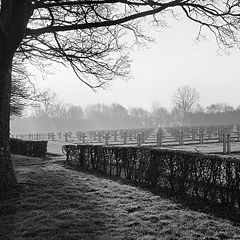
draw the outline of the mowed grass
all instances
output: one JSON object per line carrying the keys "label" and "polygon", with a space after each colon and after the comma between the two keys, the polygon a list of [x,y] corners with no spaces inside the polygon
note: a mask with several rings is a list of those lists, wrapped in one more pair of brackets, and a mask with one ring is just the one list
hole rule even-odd
{"label": "mowed grass", "polygon": [[99,239],[128,240],[138,239],[147,240],[160,239],[167,240],[180,239],[204,239],[208,240],[221,239],[240,239],[240,227],[235,226],[229,221],[206,214],[188,209],[179,204],[136,187],[127,185],[84,172],[81,172],[66,168],[60,158],[47,160],[17,156],[13,156],[13,160],[15,167],[17,176],[20,186],[20,193],[15,200],[2,201],[0,204],[0,240],[17,239],[17,240],[34,239],[56,239],[60,240]]}

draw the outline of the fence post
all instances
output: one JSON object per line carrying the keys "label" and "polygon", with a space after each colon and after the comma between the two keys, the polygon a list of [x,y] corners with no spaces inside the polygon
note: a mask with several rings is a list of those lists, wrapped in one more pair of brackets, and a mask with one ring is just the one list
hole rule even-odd
{"label": "fence post", "polygon": [[181,130],[181,145],[184,145],[184,130]]}
{"label": "fence post", "polygon": [[135,128],[133,133],[134,135],[133,134],[134,139],[137,139],[138,138],[138,134],[136,130]]}
{"label": "fence post", "polygon": [[221,137],[223,144],[223,153],[226,154],[227,152],[227,143],[226,139],[227,141],[226,137],[226,133],[222,133],[222,137]]}
{"label": "fence post", "polygon": [[108,146],[109,144],[108,139],[109,141],[109,133],[107,131],[105,134],[105,145]]}
{"label": "fence post", "polygon": [[145,143],[145,134],[144,130],[141,134],[141,142],[142,144]]}
{"label": "fence post", "polygon": [[96,132],[94,130],[93,135],[93,141],[96,141]]}
{"label": "fence post", "polygon": [[123,139],[123,130],[120,130],[120,139]]}
{"label": "fence post", "polygon": [[231,154],[231,136],[229,132],[227,135],[227,153],[230,154]]}
{"label": "fence post", "polygon": [[126,145],[127,143],[127,132],[124,132],[123,137],[123,144]]}
{"label": "fence post", "polygon": [[82,143],[85,143],[86,138],[86,134],[84,133],[82,133]]}
{"label": "fence post", "polygon": [[81,135],[79,131],[77,131],[76,134],[78,141],[81,141]]}
{"label": "fence post", "polygon": [[196,139],[196,130],[192,128],[192,140],[195,141]]}
{"label": "fence post", "polygon": [[98,142],[101,143],[102,141],[102,137],[101,139],[102,135],[102,134],[99,130],[98,135]]}
{"label": "fence post", "polygon": [[141,133],[138,133],[137,138],[137,147],[140,147],[142,142],[141,139],[142,138]]}
{"label": "fence post", "polygon": [[240,126],[237,126],[237,140],[239,143],[240,139]]}
{"label": "fence post", "polygon": [[207,131],[208,136],[208,140],[211,140],[212,138],[212,129],[208,128]]}
{"label": "fence post", "polygon": [[178,132],[179,138],[179,145],[183,145],[184,143],[184,135],[183,130],[180,129]]}
{"label": "fence post", "polygon": [[58,138],[59,140],[62,139],[62,132],[59,132],[58,134]]}
{"label": "fence post", "polygon": [[199,143],[202,144],[204,143],[204,129],[200,128],[199,131]]}
{"label": "fence post", "polygon": [[91,131],[90,130],[89,135],[90,140],[92,140],[93,136],[93,132]]}
{"label": "fence post", "polygon": [[163,132],[162,128],[158,128],[157,133],[157,147],[162,147],[163,143]]}
{"label": "fence post", "polygon": [[132,131],[130,129],[129,134],[129,141],[132,141]]}
{"label": "fence post", "polygon": [[68,142],[68,133],[66,133],[64,134],[65,142]]}
{"label": "fence post", "polygon": [[223,140],[223,133],[222,129],[218,129],[218,134],[219,142],[222,142]]}
{"label": "fence post", "polygon": [[190,138],[190,131],[188,127],[186,130],[186,138]]}
{"label": "fence post", "polygon": [[114,131],[114,142],[117,142],[117,131]]}

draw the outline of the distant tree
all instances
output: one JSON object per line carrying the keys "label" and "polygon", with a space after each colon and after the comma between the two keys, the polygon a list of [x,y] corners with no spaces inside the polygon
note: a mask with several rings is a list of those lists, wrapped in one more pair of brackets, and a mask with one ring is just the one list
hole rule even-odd
{"label": "distant tree", "polygon": [[174,107],[171,111],[171,124],[174,126],[180,126],[182,125],[183,115],[182,117],[182,113],[179,108]]}
{"label": "distant tree", "polygon": [[68,119],[67,112],[68,112],[69,104],[65,103],[63,103],[60,101],[56,100],[52,105],[51,108],[51,112],[50,114],[51,118],[52,118],[56,120],[66,121]]}
{"label": "distant tree", "polygon": [[146,127],[151,125],[151,116],[150,112],[140,107],[133,107],[128,110],[130,119],[132,120],[135,125],[135,127]]}
{"label": "distant tree", "polygon": [[227,103],[215,103],[217,104],[212,104],[208,106],[207,105],[207,109],[206,107],[208,113],[212,113],[225,112],[234,111],[234,108]]}
{"label": "distant tree", "polygon": [[194,111],[194,112],[199,113],[204,113],[205,111],[204,107],[199,104],[196,104]]}
{"label": "distant tree", "polygon": [[110,119],[109,126],[114,129],[125,128],[129,128],[129,119],[128,110],[124,107],[121,105],[117,103],[114,103],[109,106],[110,115]]}
{"label": "distant tree", "polygon": [[44,91],[46,92],[45,93],[43,97],[42,95],[41,102],[40,101],[39,105],[36,109],[35,107],[35,115],[38,116],[42,116],[48,118],[50,118],[54,111],[54,108],[57,101],[57,94],[53,92],[49,89]]}
{"label": "distant tree", "polygon": [[115,104],[111,104],[109,108],[110,108],[111,113],[111,117],[114,119],[122,119],[128,117],[128,112],[126,108],[125,108],[121,105],[117,103],[113,103]]}
{"label": "distant tree", "polygon": [[168,110],[164,107],[161,106],[158,102],[154,102],[152,106],[152,113],[153,121],[155,126],[169,126],[170,122],[170,114]]}
{"label": "distant tree", "polygon": [[110,116],[110,110],[108,106],[104,104],[96,103],[98,104],[90,104],[86,106],[84,112],[86,119],[88,119],[92,124],[94,129],[101,129],[106,127],[107,125],[108,127]]}
{"label": "distant tree", "polygon": [[86,118],[90,120],[90,119],[94,119],[99,120],[101,118],[102,110],[102,104],[98,103],[100,104],[89,104],[86,106],[84,111]]}
{"label": "distant tree", "polygon": [[78,106],[70,105],[67,111],[67,116],[68,120],[75,121],[79,121],[83,119],[84,118],[84,114],[83,110],[81,106]]}
{"label": "distant tree", "polygon": [[179,87],[175,93],[174,94],[173,101],[175,112],[176,112],[181,115],[179,116],[182,118],[183,118],[187,115],[186,114],[194,110],[194,106],[198,103],[200,96],[199,92],[196,89],[186,85],[185,86]]}

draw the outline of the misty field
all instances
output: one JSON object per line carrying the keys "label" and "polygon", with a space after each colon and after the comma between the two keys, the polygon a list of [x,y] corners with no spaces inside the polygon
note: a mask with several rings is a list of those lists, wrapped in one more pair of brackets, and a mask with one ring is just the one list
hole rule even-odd
{"label": "misty field", "polygon": [[[219,154],[225,157],[233,157],[239,159],[240,159],[240,142],[232,142],[231,145],[232,152],[231,154],[223,155],[223,144],[221,143],[212,143],[196,144],[178,145],[170,146],[166,146],[162,148],[164,148],[180,150],[187,151],[196,152],[200,152],[206,154]],[[48,152],[55,154],[62,154],[61,147],[66,144],[70,144],[72,143],[61,141],[48,141]],[[130,146],[132,145],[127,145]]]}
{"label": "misty field", "polygon": [[221,143],[212,143],[196,144],[177,146],[168,146],[169,149],[174,149],[186,151],[199,152],[206,154],[215,154],[220,155],[226,157],[233,157],[239,159],[240,159],[240,143],[238,142],[232,142],[231,145],[231,150],[232,150],[231,154],[223,154],[223,144]]}
{"label": "misty field", "polygon": [[240,227],[236,226],[230,221],[215,217],[208,214],[191,210],[175,202],[164,197],[155,195],[148,191],[95,175],[89,173],[76,171],[66,167],[62,157],[45,160],[14,155],[13,161],[20,186],[19,187],[20,193],[16,200],[1,202],[0,209],[1,218],[0,219],[0,239],[8,240],[13,239],[61,239],[71,240],[80,239],[86,240],[91,239],[124,239],[128,240],[132,239],[146,239],[150,240],[157,239],[240,239]]}

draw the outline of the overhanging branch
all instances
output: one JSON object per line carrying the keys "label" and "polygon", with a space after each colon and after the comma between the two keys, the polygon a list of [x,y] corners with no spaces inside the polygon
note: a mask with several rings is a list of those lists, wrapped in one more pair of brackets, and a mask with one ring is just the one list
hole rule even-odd
{"label": "overhanging branch", "polygon": [[43,28],[33,29],[29,29],[29,27],[26,31],[26,35],[31,35],[38,36],[42,34],[54,32],[67,31],[76,30],[97,28],[111,26],[117,25],[130,21],[140,18],[156,14],[164,10],[169,7],[172,7],[169,5],[163,5],[161,7],[147,11],[142,12],[134,14],[131,15],[126,17],[114,20],[105,21],[101,22],[85,23],[81,24],[77,24],[61,26],[48,26]]}

